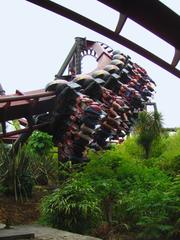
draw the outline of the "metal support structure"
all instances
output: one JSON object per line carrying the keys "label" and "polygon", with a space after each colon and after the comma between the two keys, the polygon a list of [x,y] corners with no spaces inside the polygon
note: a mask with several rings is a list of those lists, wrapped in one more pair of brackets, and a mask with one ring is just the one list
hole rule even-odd
{"label": "metal support structure", "polygon": [[[1,124],[3,134],[6,134],[6,123],[5,122],[1,122],[0,124]],[[5,92],[1,84],[0,85],[0,96],[4,96],[5,94]]]}
{"label": "metal support structure", "polygon": [[127,16],[121,13],[120,12],[118,23],[115,30],[115,33],[120,33],[127,19]]}
{"label": "metal support structure", "polygon": [[[39,129],[45,126],[37,125],[32,115],[36,115],[44,113],[51,112],[54,106],[56,96],[53,91],[47,92],[43,89],[37,90],[24,93],[16,89],[16,93],[12,95],[0,96],[0,123],[2,126],[2,132],[0,133],[0,137],[4,141],[8,143],[13,142],[20,137],[19,141],[14,145],[17,150],[17,147],[21,141],[25,141],[34,129]],[[102,68],[109,63],[111,59],[110,54],[113,50],[105,44],[93,41],[87,40],[85,38],[75,37],[75,43],[62,66],[56,76],[59,78],[70,80],[77,74],[81,74],[81,63],[83,56],[90,55],[96,59],[98,68]],[[14,131],[6,131],[6,121],[14,119],[18,119],[21,125],[25,127],[25,128]],[[70,71],[68,76],[63,75],[67,67]],[[74,70],[74,76],[73,74],[73,69]]]}
{"label": "metal support structure", "polygon": [[175,48],[175,52],[174,57],[172,61],[172,64],[171,65],[175,67],[176,65],[177,67],[178,62],[179,64],[180,58],[180,50],[176,49]]}
{"label": "metal support structure", "polygon": [[100,2],[108,6],[125,15],[129,18],[136,22],[159,37],[163,39],[171,45],[176,49],[180,49],[180,34],[178,34],[180,27],[180,19],[179,15],[174,12],[161,2],[162,1],[154,0],[119,0],[97,0]]}
{"label": "metal support structure", "polygon": [[61,67],[58,73],[55,75],[55,79],[61,79],[65,71],[69,64],[70,69],[69,70],[71,73],[71,75],[74,70],[74,75],[83,73],[82,72],[81,67],[81,53],[83,49],[86,49],[86,39],[84,38],[76,37],[75,40],[75,42],[68,55]]}
{"label": "metal support structure", "polygon": [[[121,44],[148,59],[176,76],[180,78],[180,70],[179,70],[167,62],[155,55],[138,45],[129,40],[122,36],[121,36],[113,31],[97,23],[92,20],[85,17],[75,12],[56,3],[48,0],[25,0],[32,3],[33,3],[37,5],[53,12],[59,15],[63,16],[72,20],[86,27],[103,35],[111,39],[120,44]],[[117,1],[112,1],[115,2],[119,2]],[[176,25],[179,26],[179,23]],[[153,17],[153,13],[151,13],[152,15]],[[111,1],[108,2],[111,3]],[[177,49],[179,49],[178,46]]]}
{"label": "metal support structure", "polygon": [[154,112],[158,112],[157,105],[155,102],[149,102],[147,103],[146,104],[146,109],[147,111],[147,106],[153,106],[154,110]]}
{"label": "metal support structure", "polygon": [[58,78],[60,79],[67,67],[71,59],[75,52],[76,48],[76,43],[74,43],[74,44],[65,60],[63,64],[58,72],[55,76],[55,79],[59,79]]}
{"label": "metal support structure", "polygon": [[76,41],[76,45],[75,60],[75,65],[76,73],[74,74],[81,74],[81,51],[84,46],[85,42],[85,39],[83,39],[78,37],[74,40]]}
{"label": "metal support structure", "polygon": [[35,125],[31,127],[31,129],[28,127],[14,131],[8,132],[6,134],[0,133],[0,138],[6,137],[10,137],[11,136],[20,134],[25,133],[39,129],[43,128],[43,127],[48,125],[49,123],[50,122],[46,122],[44,123]]}
{"label": "metal support structure", "polygon": [[[69,53],[58,73],[56,76],[56,79],[61,78],[65,79],[69,81],[70,80],[77,75],[82,73],[82,60],[84,56],[91,56],[95,58],[98,64],[97,68],[102,68],[103,64],[107,65],[107,61],[109,62],[111,58],[110,54],[113,50],[108,46],[102,43],[86,40],[86,38],[76,37],[75,39],[75,43]],[[63,75],[66,69],[67,67],[68,69],[68,75]]]}
{"label": "metal support structure", "polygon": [[[57,96],[55,93],[56,88],[59,81],[54,81],[47,85],[45,89],[37,90],[24,93],[17,90],[15,94],[10,96],[4,96],[0,97],[0,121],[5,124],[8,120],[19,119],[20,122],[25,128],[14,131],[6,131],[4,128],[2,133],[0,133],[0,138],[7,142],[14,142],[14,148],[12,151],[17,152],[20,144],[26,141],[35,129],[46,131],[56,137],[56,130],[51,129],[52,125],[52,116],[54,119],[59,113],[59,109],[57,113],[53,110],[56,105]],[[81,74],[81,63],[83,56],[90,55],[96,59],[98,72],[101,74],[103,69],[109,71],[109,74],[115,74],[107,80],[109,84],[112,79],[117,79],[121,78],[121,70],[118,66],[114,65],[116,73],[111,73],[110,70],[106,69],[117,54],[108,45],[98,42],[86,40],[86,38],[75,37],[75,43],[69,54],[58,73],[59,73],[58,78],[79,81],[75,78],[77,74]],[[146,76],[149,82],[153,82],[148,76],[145,70],[136,64],[131,63],[129,67],[132,68],[132,72],[127,69],[127,74],[135,74],[136,78],[140,76],[136,73],[142,74],[141,77]],[[148,98],[142,97],[142,105],[138,102],[135,103],[134,107],[139,109],[144,108],[144,104],[149,105],[153,105],[155,113],[157,109],[156,103],[152,103],[150,102],[146,103]],[[112,129],[114,128],[114,122],[111,116],[103,123],[103,128]],[[129,134],[129,125],[125,125],[121,126],[123,132],[121,133],[120,138],[125,134]],[[70,69],[74,70],[74,77],[72,74],[72,70],[70,76],[64,76],[63,74],[67,66]],[[103,141],[99,141],[98,139],[103,136],[107,138],[107,132],[109,135],[109,130],[104,132],[102,131],[102,136],[101,135],[101,131],[97,141],[103,145]],[[119,56],[124,58],[123,68],[126,69],[128,56],[125,58],[120,53]],[[112,97],[110,94],[110,103],[113,101],[117,91],[113,90]],[[97,85],[92,85],[94,93],[98,92]],[[67,100],[60,106],[63,110],[63,105],[66,106]],[[91,80],[94,81],[92,77],[93,72],[89,73]],[[81,87],[75,82],[71,82],[79,86],[77,91],[79,91]],[[60,115],[63,120],[64,109]],[[107,100],[103,98],[101,100],[107,104]],[[141,85],[146,84],[146,82],[141,82],[139,79]],[[92,87],[91,91],[85,94],[92,94]],[[43,114],[47,116],[45,118],[41,118]],[[128,118],[123,115],[122,120]],[[88,76],[84,74],[85,81]],[[94,94],[89,97],[94,99]],[[107,88],[112,86],[106,84]],[[114,114],[115,109],[110,113]],[[116,124],[121,124],[121,122],[116,122]],[[100,92],[100,96],[104,96]],[[53,127],[57,127],[55,123]],[[120,89],[123,86],[119,85]],[[85,109],[81,108],[82,112]],[[90,88],[85,90],[89,91]],[[94,108],[93,102],[92,109]],[[140,94],[146,94],[145,92]],[[114,105],[118,105],[118,102]],[[85,129],[84,134],[86,135]],[[83,138],[82,132],[81,137]],[[153,91],[152,89],[148,91]],[[133,101],[133,96],[131,96]]]}

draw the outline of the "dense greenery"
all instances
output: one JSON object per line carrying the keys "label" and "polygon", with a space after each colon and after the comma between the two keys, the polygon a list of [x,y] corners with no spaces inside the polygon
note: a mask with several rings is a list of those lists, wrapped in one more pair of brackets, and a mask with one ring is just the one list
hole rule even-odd
{"label": "dense greenery", "polygon": [[14,196],[16,201],[20,198],[22,201],[26,200],[32,196],[32,192],[34,184],[48,184],[49,181],[56,181],[58,172],[58,167],[57,158],[54,158],[54,153],[51,153],[52,147],[52,138],[48,134],[40,132],[34,132],[27,143],[23,147],[19,147],[19,150],[17,154],[13,154],[13,149],[10,149],[10,146],[0,143],[0,190],[7,195]]}
{"label": "dense greenery", "polygon": [[160,113],[156,111],[152,112],[148,112],[144,111],[139,113],[137,121],[135,125],[135,131],[137,135],[137,143],[143,147],[145,155],[144,156],[146,159],[149,158],[151,150],[152,144],[156,141],[157,141],[160,136],[161,136],[162,128],[162,117]]}
{"label": "dense greenery", "polygon": [[30,161],[30,157],[25,147],[20,149],[20,150],[16,155],[12,155],[9,148],[5,145],[1,143],[0,146],[0,175],[1,191],[2,191],[8,195],[14,195],[16,201],[20,198],[22,201],[24,198],[27,199],[31,196],[34,183],[31,172],[29,163]]}
{"label": "dense greenery", "polygon": [[[150,240],[174,240],[179,239],[180,235],[180,141],[180,130],[172,135],[164,134],[161,130],[161,116],[140,116],[141,120],[138,124],[134,135],[128,137],[126,141],[120,145],[112,145],[110,150],[97,152],[89,151],[88,154],[90,161],[84,165],[72,165],[71,161],[64,164],[58,163],[56,151],[52,145],[51,136],[36,131],[29,140],[28,143],[21,148],[16,156],[11,155],[9,151],[9,146],[0,143],[0,191],[6,194],[13,194],[16,200],[20,198],[22,200],[30,198],[34,184],[52,184],[58,188],[51,194],[47,196],[42,200],[41,209],[41,222],[59,228],[75,232],[92,234],[100,237],[104,239],[119,239],[120,235],[125,234],[129,236],[133,235],[133,239]],[[151,124],[144,124],[151,117]],[[146,141],[145,145],[142,143]]]}
{"label": "dense greenery", "polygon": [[35,154],[42,156],[49,154],[53,146],[52,140],[52,136],[44,132],[36,131],[34,131],[30,138],[28,142],[28,147],[29,151]]}
{"label": "dense greenery", "polygon": [[[178,239],[180,235],[180,186],[179,163],[177,160],[180,155],[180,150],[179,146],[180,138],[180,132],[172,136],[163,135],[151,146],[151,154],[148,160],[144,158],[144,151],[138,143],[137,136],[130,136],[123,144],[116,146],[112,146],[112,149],[105,152],[89,152],[90,161],[80,172],[73,171],[56,192],[44,199],[42,203],[42,217],[48,224],[71,231],[86,233],[91,230],[94,224],[88,222],[90,220],[96,223],[96,231],[97,235],[101,232],[100,237],[107,239],[112,232],[116,238],[119,234],[125,233],[128,234],[134,233],[137,239]],[[105,223],[109,225],[103,232],[98,230]]]}
{"label": "dense greenery", "polygon": [[52,136],[51,136],[46,133],[38,131],[35,131],[31,136],[26,146],[26,148],[28,151],[31,158],[30,166],[33,178],[34,179],[36,184],[41,185],[47,185],[53,182],[57,182],[58,168],[57,154],[54,154],[55,150],[53,146],[52,140]]}
{"label": "dense greenery", "polygon": [[55,192],[49,196],[44,199],[42,206],[42,212],[45,222],[55,227],[61,227],[61,229],[67,229],[70,231],[79,232],[83,232],[89,230],[93,226],[95,226],[97,218],[98,218],[101,212],[98,202],[98,198],[96,197],[94,189],[88,181],[83,181],[80,176],[77,178],[72,178],[71,181],[65,184]]}

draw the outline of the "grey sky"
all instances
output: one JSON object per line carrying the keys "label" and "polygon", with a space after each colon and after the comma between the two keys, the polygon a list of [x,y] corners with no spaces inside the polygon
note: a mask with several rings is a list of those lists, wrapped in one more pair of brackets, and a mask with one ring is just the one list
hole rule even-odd
{"label": "grey sky", "polygon": [[[157,84],[156,93],[153,101],[157,102],[158,110],[163,114],[165,126],[172,127],[180,127],[180,80],[176,77],[135,53],[124,47],[86,28],[67,19],[57,15],[23,0],[0,0],[0,27],[1,31],[0,48],[0,64],[1,68],[0,81],[7,93],[7,94],[14,93],[16,89],[23,91],[44,88],[47,83],[54,79],[54,76],[58,71],[74,42],[74,37],[85,37],[91,40],[104,42],[109,45],[114,49],[119,49],[126,54],[130,55],[133,61],[145,68],[150,76]],[[158,38],[152,38],[153,34],[145,30],[142,32],[143,29],[129,19],[122,32],[122,35],[134,41],[158,55],[162,58],[170,62],[172,58],[174,51],[173,47]],[[94,0],[89,1],[77,0],[59,0],[58,2],[79,12],[112,29],[115,28],[118,18],[118,13],[113,10],[106,7],[100,3]],[[173,0],[170,5],[177,11],[180,7],[180,0]],[[167,0],[164,2],[171,2]]]}

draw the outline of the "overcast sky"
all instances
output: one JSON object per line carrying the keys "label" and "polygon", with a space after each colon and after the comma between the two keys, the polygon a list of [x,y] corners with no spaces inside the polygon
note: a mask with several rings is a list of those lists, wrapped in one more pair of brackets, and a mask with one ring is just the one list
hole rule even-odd
{"label": "overcast sky", "polygon": [[[158,110],[163,114],[165,127],[180,127],[180,80],[176,77],[142,57],[126,48],[106,38],[101,35],[86,28],[67,19],[50,12],[24,0],[0,0],[0,27],[1,31],[0,46],[0,64],[1,68],[0,77],[0,81],[7,94],[14,93],[16,89],[23,91],[44,88],[47,83],[53,80],[61,65],[66,57],[74,42],[74,37],[85,37],[90,40],[99,41],[106,43],[114,49],[119,49],[124,53],[130,55],[133,61],[145,68],[150,76],[157,84],[155,96],[153,100],[157,103]],[[128,20],[121,34],[151,51],[170,63],[174,53],[173,47],[158,38],[132,21]],[[60,3],[88,17],[113,30],[115,29],[119,16],[117,12],[103,5],[95,0],[88,1],[78,0],[56,0]],[[169,3],[176,12],[180,13],[180,0],[164,0],[163,2]],[[89,71],[87,64],[83,62],[84,71]],[[180,63],[177,67],[180,68]]]}

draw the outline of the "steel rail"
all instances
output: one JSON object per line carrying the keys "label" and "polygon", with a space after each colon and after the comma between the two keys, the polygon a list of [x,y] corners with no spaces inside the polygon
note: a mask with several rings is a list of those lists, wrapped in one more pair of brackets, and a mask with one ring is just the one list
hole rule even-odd
{"label": "steel rail", "polygon": [[0,103],[5,103],[15,101],[27,100],[46,97],[53,96],[55,96],[55,93],[53,92],[43,92],[41,93],[27,94],[27,95],[7,96],[0,97]]}
{"label": "steel rail", "polygon": [[159,66],[163,68],[172,74],[180,78],[180,70],[179,70],[168,63],[162,59],[136,44],[115,32],[97,23],[92,20],[81,15],[75,12],[56,3],[48,0],[25,0],[27,1],[37,5],[57,14],[67,18],[84,26],[107,37],[118,43],[123,45],[139,54],[153,62]]}
{"label": "steel rail", "polygon": [[176,49],[180,49],[180,34],[178,34],[180,27],[180,16],[173,11],[161,2],[162,1],[152,0],[110,0],[112,1],[106,0],[98,0],[98,1],[123,14],[134,21],[164,40],[170,44]]}
{"label": "steel rail", "polygon": [[20,134],[25,133],[29,131],[31,131],[39,129],[49,124],[49,122],[45,122],[47,123],[36,124],[38,125],[33,125],[32,127],[28,127],[14,131],[9,132],[5,133],[0,133],[0,139],[4,137],[9,137],[11,136]]}

